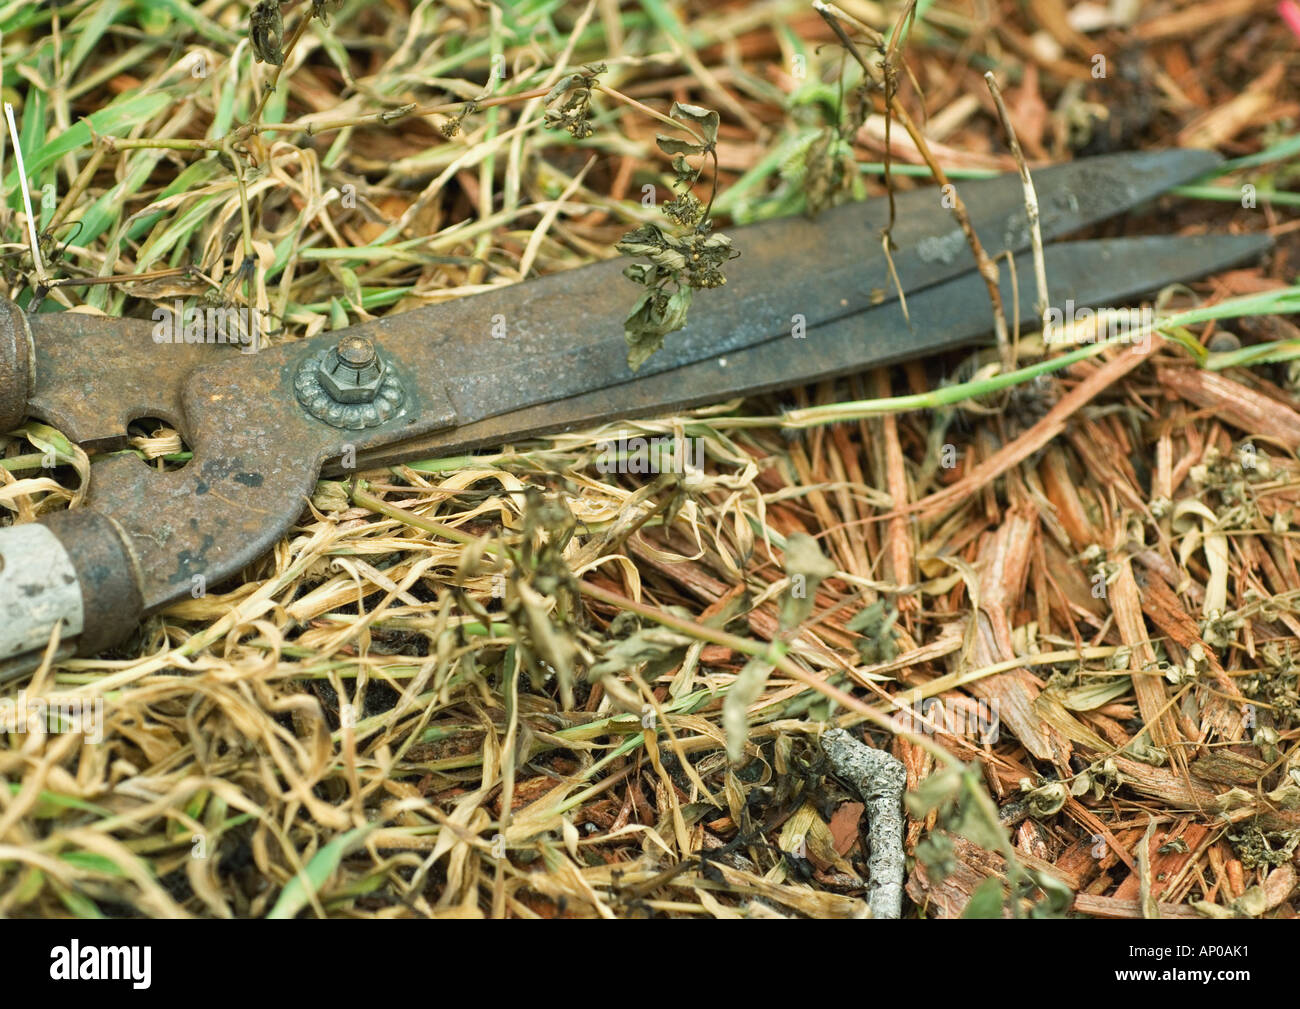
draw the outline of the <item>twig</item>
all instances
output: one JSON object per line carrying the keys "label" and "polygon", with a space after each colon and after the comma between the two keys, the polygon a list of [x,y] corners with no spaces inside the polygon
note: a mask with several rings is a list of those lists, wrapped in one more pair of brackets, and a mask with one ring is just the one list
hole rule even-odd
{"label": "twig", "polygon": [[[269,124],[257,127],[257,132],[264,133],[301,131],[313,136],[326,132],[363,125],[388,125],[405,118],[455,114],[463,110],[467,101],[424,106],[410,104],[377,112],[315,123],[299,120],[288,123]],[[473,100],[472,104],[479,111],[494,107],[544,97],[550,91],[549,87],[539,87],[527,91]]]}
{"label": "twig", "polygon": [[160,149],[190,151],[221,151],[229,138],[244,139],[249,133],[241,128],[222,138],[214,140],[208,139],[123,138],[108,136],[100,137],[106,153],[113,154],[123,150],[150,149]]}
{"label": "twig", "polygon": [[996,106],[1021,176],[1026,213],[1029,222],[1037,293],[1035,308],[1041,319],[1045,334],[1047,330],[1049,299],[1040,222],[1039,206],[1035,188],[1020,144],[1014,129],[999,86],[992,71],[987,71],[984,76]]}
{"label": "twig", "polygon": [[870,877],[868,899],[873,918],[897,920],[901,917],[905,860],[903,841],[905,823],[902,806],[902,798],[907,776],[905,765],[886,751],[864,745],[844,729],[833,729],[822,735],[822,745],[834,772],[856,793],[866,807],[869,844],[868,867]]}
{"label": "twig", "polygon": [[186,275],[190,273],[190,267],[174,267],[132,274],[122,274],[106,276],[84,277],[67,277],[51,281],[48,286],[52,288],[65,287],[81,287],[139,282]]}
{"label": "twig", "polygon": [[[916,8],[916,0],[909,0],[907,6],[899,16],[883,59],[883,72],[887,99],[893,99],[898,91],[897,70],[894,59],[898,47],[905,33],[904,25],[914,23]],[[891,236],[895,224],[896,214],[895,197],[891,177],[892,159],[891,118],[887,104],[885,121],[884,154],[885,182],[889,191],[890,209],[889,225],[885,232]],[[907,311],[904,303],[903,308],[906,317]]]}

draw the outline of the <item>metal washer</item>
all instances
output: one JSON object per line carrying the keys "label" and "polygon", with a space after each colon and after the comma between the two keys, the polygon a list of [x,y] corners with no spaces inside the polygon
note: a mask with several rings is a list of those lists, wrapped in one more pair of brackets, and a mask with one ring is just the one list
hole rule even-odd
{"label": "metal washer", "polygon": [[401,384],[390,366],[373,401],[364,403],[340,403],[333,399],[317,378],[318,372],[331,348],[326,348],[304,358],[298,366],[294,381],[295,393],[301,405],[314,417],[334,427],[350,430],[360,430],[381,425],[398,415],[406,398]]}

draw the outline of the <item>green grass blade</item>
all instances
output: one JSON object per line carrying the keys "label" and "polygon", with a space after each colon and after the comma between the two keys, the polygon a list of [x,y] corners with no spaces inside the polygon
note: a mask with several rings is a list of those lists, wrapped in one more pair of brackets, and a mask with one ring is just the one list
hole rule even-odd
{"label": "green grass blade", "polygon": [[319,892],[344,858],[377,824],[368,824],[362,827],[355,828],[335,838],[318,851],[303,870],[294,877],[284,888],[267,918],[272,919],[291,919],[309,903],[310,895]]}

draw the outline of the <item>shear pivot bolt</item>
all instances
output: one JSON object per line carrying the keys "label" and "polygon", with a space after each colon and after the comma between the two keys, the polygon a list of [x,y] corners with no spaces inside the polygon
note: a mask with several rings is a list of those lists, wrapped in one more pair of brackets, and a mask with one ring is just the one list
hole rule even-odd
{"label": "shear pivot bolt", "polygon": [[368,403],[374,400],[383,383],[385,367],[371,340],[362,336],[352,335],[344,338],[323,357],[317,376],[321,385],[334,401],[340,403]]}
{"label": "shear pivot bolt", "polygon": [[333,346],[307,353],[299,362],[294,377],[294,387],[298,400],[312,416],[334,427],[360,431],[386,423],[402,412],[405,396],[399,370],[389,363],[371,339],[362,335],[345,335]]}

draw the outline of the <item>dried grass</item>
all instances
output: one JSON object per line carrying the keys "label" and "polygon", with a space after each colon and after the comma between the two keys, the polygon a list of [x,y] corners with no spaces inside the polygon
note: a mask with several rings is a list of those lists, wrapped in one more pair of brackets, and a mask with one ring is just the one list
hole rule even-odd
{"label": "dried grass", "polygon": [[[1267,854],[1300,835],[1294,643],[1300,586],[1293,530],[1300,492],[1295,374],[1284,365],[1201,371],[1178,346],[1154,340],[1146,356],[1121,349],[1020,389],[1006,410],[915,412],[798,431],[784,410],[923,390],[938,377],[920,364],[768,399],[546,439],[484,455],[366,473],[360,489],[325,480],[290,534],[237,584],[154,615],[119,654],[46,663],[24,686],[26,696],[104,701],[104,737],[11,732],[0,746],[0,914],[18,916],[861,916],[866,890],[855,803],[826,775],[816,738],[827,725],[863,726],[903,761],[913,789],[937,767],[924,738],[879,731],[881,719],[933,698],[966,721],[994,703],[1003,730],[995,743],[940,723],[933,741],[979,768],[1024,866],[1056,876],[1076,891],[1074,911],[1099,917],[1190,916],[1193,900],[1261,915],[1294,917],[1295,859]],[[467,1],[396,10],[355,3],[306,33],[267,104],[266,122],[366,120],[329,133],[287,130],[247,140],[256,169],[241,183],[218,155],[121,144],[44,152],[83,113],[105,106],[94,132],[122,138],[213,139],[248,117],[271,68],[237,57],[244,8],[210,1],[160,35],[97,22],[97,2],[59,14],[23,3],[0,7],[4,63],[25,77],[24,146],[34,182],[56,183],[62,275],[123,275],[199,263],[207,276],[52,289],[61,306],[115,314],[225,286],[238,266],[245,205],[257,264],[247,301],[283,320],[282,341],[603,257],[640,214],[638,186],[667,174],[651,157],[656,123],[610,102],[582,147],[536,128],[540,101],[477,111],[452,142],[439,135],[443,114],[374,123],[376,108],[478,97],[494,50],[504,55],[509,89],[548,85],[564,67],[602,58],[620,88],[643,101],[706,100],[723,111],[722,209],[755,217],[803,120],[778,104],[839,65],[826,25],[806,5],[701,4],[688,21],[659,3],[519,4],[520,33]],[[1192,130],[1240,155],[1274,144],[1273,113],[1295,107],[1294,86],[1258,68],[1259,51],[1285,52],[1286,30],[1248,28],[1256,4],[1216,0],[1085,35],[1040,5],[974,21],[963,5],[925,5],[907,50],[932,114],[951,107],[936,154],[949,170],[1007,162],[976,66],[953,56],[1002,53],[1010,116],[1029,156],[1064,157],[1067,130],[1108,101],[1091,143],[1157,143]],[[79,499],[86,454],[62,444],[53,477],[39,465],[58,433],[31,425],[0,440],[0,504],[20,523]],[[592,463],[603,441],[629,432],[700,438],[709,461],[698,481],[600,475]],[[492,554],[531,533],[530,487],[559,496],[573,514],[566,534],[536,533],[587,591],[564,623],[562,591]],[[946,879],[917,864],[906,889],[921,915],[959,915],[982,880],[1006,873],[1005,857],[958,838]],[[812,616],[790,635],[780,627],[786,538],[813,533],[837,571],[817,588]],[[744,761],[727,762],[722,704],[748,658],[784,640],[784,655],[751,705]],[[1075,72],[1093,47],[1166,74],[1148,112]],[[1196,291],[1211,303],[1294,272],[1293,243],[1276,256],[1268,276],[1240,270]],[[849,623],[879,599],[899,609],[892,658]],[[1293,238],[1281,165],[1265,212],[1238,211],[1237,222]],[[659,625],[662,662],[647,653],[591,680],[591,665]],[[137,429],[130,445],[157,465],[186,461],[174,432]],[[537,666],[550,620],[576,657],[573,683]],[[1050,816],[1027,816],[1022,788],[1088,782]],[[1267,316],[1240,324],[1247,343],[1293,338],[1289,322]],[[1175,224],[1190,231],[1235,216],[1210,203],[1183,208]],[[884,29],[897,12],[846,0],[843,9]],[[876,118],[856,136],[861,161],[884,150]],[[1214,75],[1193,75],[1207,30],[1216,42]],[[20,215],[5,209],[0,223],[19,254]],[[936,820],[908,819],[909,854]],[[1122,55],[1129,34],[1151,43],[1146,57]],[[892,158],[920,160],[894,130]],[[928,455],[953,446],[951,467]]]}

